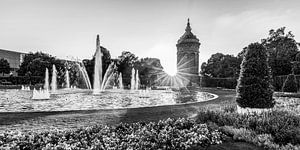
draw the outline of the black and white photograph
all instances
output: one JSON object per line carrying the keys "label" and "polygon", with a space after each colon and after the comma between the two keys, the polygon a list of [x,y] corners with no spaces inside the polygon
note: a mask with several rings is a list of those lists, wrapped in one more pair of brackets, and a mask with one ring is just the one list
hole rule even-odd
{"label": "black and white photograph", "polygon": [[0,0],[0,150],[265,150],[300,150],[300,0],[294,0]]}

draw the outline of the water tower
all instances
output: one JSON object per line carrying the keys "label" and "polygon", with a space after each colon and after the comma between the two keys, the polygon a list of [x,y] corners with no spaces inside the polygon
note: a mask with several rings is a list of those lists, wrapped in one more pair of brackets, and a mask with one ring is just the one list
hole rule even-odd
{"label": "water tower", "polygon": [[199,75],[199,51],[200,43],[198,38],[191,32],[191,28],[189,20],[189,18],[187,24],[185,31],[185,33],[181,36],[176,45],[177,49],[177,75],[181,80],[182,78],[182,85],[180,86],[190,86],[199,85],[200,80]]}

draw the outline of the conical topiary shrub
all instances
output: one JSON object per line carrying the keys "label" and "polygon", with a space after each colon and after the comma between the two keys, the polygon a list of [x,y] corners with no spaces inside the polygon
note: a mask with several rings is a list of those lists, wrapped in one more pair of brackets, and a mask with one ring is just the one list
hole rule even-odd
{"label": "conical topiary shrub", "polygon": [[262,44],[258,43],[253,43],[248,46],[241,65],[241,69],[236,90],[237,90],[237,94],[236,101],[240,107],[245,108],[245,107],[254,108],[271,108],[274,106],[275,102],[273,98],[273,91],[271,83],[271,73],[266,52],[266,50]]}
{"label": "conical topiary shrub", "polygon": [[296,93],[298,89],[298,84],[296,78],[294,74],[289,74],[283,85],[282,90],[284,92],[292,92]]}

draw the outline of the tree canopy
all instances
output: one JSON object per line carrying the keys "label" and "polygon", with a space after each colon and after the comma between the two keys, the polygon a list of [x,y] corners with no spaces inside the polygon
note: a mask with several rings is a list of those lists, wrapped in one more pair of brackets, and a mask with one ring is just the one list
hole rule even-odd
{"label": "tree canopy", "polygon": [[20,76],[24,76],[28,77],[29,82],[30,81],[30,77],[35,76],[45,77],[45,71],[47,67],[49,70],[49,75],[52,76],[52,67],[54,64],[57,70],[57,79],[58,85],[62,85],[65,81],[64,77],[65,69],[65,61],[63,60],[58,59],[48,54],[40,52],[35,52],[37,53],[31,53],[27,54],[24,56],[24,60],[20,66],[20,70],[19,68],[18,73]]}
{"label": "tree canopy", "polygon": [[130,85],[131,77],[131,71],[133,67],[134,69],[134,64],[138,61],[138,57],[134,54],[128,51],[123,51],[121,55],[117,58],[116,63],[117,69],[119,73],[122,73],[123,83],[123,84],[125,87],[129,85]]}
{"label": "tree canopy", "polygon": [[[266,49],[268,56],[268,61],[272,71],[272,75],[274,76],[287,75],[293,73],[298,74],[300,73],[300,69],[299,65],[300,61],[300,53],[298,49],[299,45],[294,38],[295,37],[290,31],[286,33],[285,30],[285,26],[276,30],[271,29],[267,38],[262,39],[262,44]],[[219,53],[214,54],[209,58],[207,62],[203,63],[201,66],[201,73],[203,76],[218,77],[222,78],[231,77],[235,77],[239,74],[240,66],[243,57],[246,52],[247,48],[246,46],[237,56],[230,55]]]}
{"label": "tree canopy", "polygon": [[155,58],[143,58],[139,60],[134,64],[134,68],[138,70],[139,70],[140,82],[141,85],[149,86],[154,85],[158,77],[158,75],[162,73],[163,72],[163,68],[161,64],[159,59]]}
{"label": "tree canopy", "polygon": [[5,59],[3,58],[1,58],[0,61],[0,74],[1,72],[4,76],[5,72],[6,74],[10,73],[10,69],[11,70],[9,62]]}
{"label": "tree canopy", "polygon": [[262,43],[265,47],[269,55],[269,64],[272,70],[273,76],[286,75],[292,73],[292,62],[296,60],[296,56],[298,53],[298,45],[299,45],[294,38],[294,35],[293,35],[290,30],[287,34],[285,31],[285,27],[283,27],[276,30],[272,29],[269,32],[269,37],[262,39]]}
{"label": "tree canopy", "polygon": [[221,53],[218,53],[214,54],[209,58],[207,62],[206,62],[201,65],[201,74],[204,76],[217,77],[221,78],[234,77],[238,76],[238,75],[240,68],[241,59],[232,55],[226,55]]}
{"label": "tree canopy", "polygon": [[37,53],[32,53],[26,54],[22,63],[20,66],[20,70],[19,68],[18,73],[20,76],[24,76],[29,73],[30,73],[31,76],[45,76],[45,70],[47,67],[50,71],[52,69],[52,65],[54,64],[59,72],[62,67],[63,69],[63,63],[62,65],[61,61],[50,55],[45,53],[39,52],[35,52]]}

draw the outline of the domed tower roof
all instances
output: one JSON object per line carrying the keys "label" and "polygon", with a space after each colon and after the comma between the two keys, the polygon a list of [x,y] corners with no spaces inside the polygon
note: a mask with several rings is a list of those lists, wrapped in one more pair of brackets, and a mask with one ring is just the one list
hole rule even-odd
{"label": "domed tower roof", "polygon": [[180,38],[177,43],[177,44],[186,43],[190,43],[192,42],[199,43],[199,39],[191,32],[191,29],[189,19],[188,20],[187,25],[185,31],[185,32]]}

